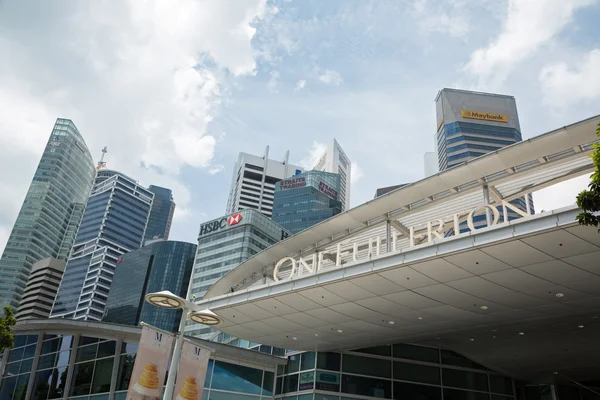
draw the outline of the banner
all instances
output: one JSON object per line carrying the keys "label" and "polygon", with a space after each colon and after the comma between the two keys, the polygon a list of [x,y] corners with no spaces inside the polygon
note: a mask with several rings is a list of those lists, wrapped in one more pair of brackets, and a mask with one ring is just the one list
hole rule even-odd
{"label": "banner", "polygon": [[198,347],[189,341],[184,341],[177,375],[177,379],[175,387],[174,400],[197,400],[202,399],[202,395],[206,376],[209,358],[211,351]]}
{"label": "banner", "polygon": [[143,326],[135,362],[131,377],[127,394],[127,400],[160,400],[161,398],[173,342],[174,338],[173,336],[156,331],[146,326]]}

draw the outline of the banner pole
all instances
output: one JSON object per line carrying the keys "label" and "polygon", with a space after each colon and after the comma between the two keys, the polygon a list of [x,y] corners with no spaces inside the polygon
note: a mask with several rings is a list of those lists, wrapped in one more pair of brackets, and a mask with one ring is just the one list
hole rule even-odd
{"label": "banner pole", "polygon": [[187,308],[183,308],[177,336],[171,360],[170,368],[168,372],[167,383],[166,382],[165,393],[163,399],[166,400],[172,400],[173,396],[176,375],[181,355],[181,351],[183,343],[183,334],[187,318]]}

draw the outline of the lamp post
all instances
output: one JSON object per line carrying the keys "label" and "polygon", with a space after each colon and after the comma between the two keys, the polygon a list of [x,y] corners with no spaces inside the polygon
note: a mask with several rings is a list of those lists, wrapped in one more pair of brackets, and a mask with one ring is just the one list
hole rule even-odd
{"label": "lamp post", "polygon": [[218,316],[208,309],[203,310],[194,303],[188,300],[176,295],[166,290],[154,293],[150,293],[145,296],[145,301],[155,306],[167,309],[181,309],[182,313],[179,326],[178,334],[176,338],[175,346],[171,360],[171,366],[168,372],[167,382],[165,390],[164,400],[172,400],[176,375],[182,347],[186,319],[189,319],[197,323],[210,326],[217,325],[222,322]]}

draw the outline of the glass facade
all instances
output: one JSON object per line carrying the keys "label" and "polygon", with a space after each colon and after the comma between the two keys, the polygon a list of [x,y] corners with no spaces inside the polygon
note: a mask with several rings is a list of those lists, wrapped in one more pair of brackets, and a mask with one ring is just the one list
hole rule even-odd
{"label": "glass facade", "polygon": [[[196,301],[200,301],[208,289],[218,280],[228,272],[250,257],[288,236],[289,233],[272,220],[253,209],[247,209],[235,214],[225,216],[202,224],[200,228],[200,233],[198,239],[198,246],[192,276],[191,294],[196,296]],[[215,332],[213,328],[203,328],[196,324],[190,324],[186,329],[186,334],[197,337],[210,338]],[[234,220],[230,218],[240,216]]]}
{"label": "glass facade", "polygon": [[106,302],[118,260],[122,255],[132,250],[140,248],[143,240],[153,195],[150,191],[140,186],[133,180],[115,171],[99,170],[97,175],[81,221],[70,257],[66,264],[64,276],[59,288],[50,318],[63,318],[101,320],[104,314]]}
{"label": "glass facade", "polygon": [[313,170],[276,183],[272,217],[274,221],[287,230],[294,234],[298,233],[341,212],[343,208],[339,198],[340,186],[340,175],[332,173]]}
{"label": "glass facade", "polygon": [[73,243],[75,231],[80,222],[82,206],[86,201],[92,186],[95,171],[93,159],[80,133],[72,121],[65,119],[57,119],[41,158],[0,260],[0,306],[10,305],[16,310],[22,296],[33,264],[47,257],[57,258],[65,260]]}
{"label": "glass facade", "polygon": [[148,189],[150,191],[154,194],[154,197],[146,230],[144,241],[158,239],[168,240],[171,225],[175,208],[175,204],[173,200],[172,192],[170,189],[164,188],[158,186],[150,185]]}
{"label": "glass facade", "polygon": [[172,332],[177,331],[182,310],[172,310],[160,308],[145,302],[144,298],[146,294],[164,290],[168,290],[181,297],[186,297],[197,245],[189,243],[173,241],[164,241],[154,243],[126,254],[118,261],[106,306],[106,314],[102,321],[137,326],[142,321],[155,327]]}

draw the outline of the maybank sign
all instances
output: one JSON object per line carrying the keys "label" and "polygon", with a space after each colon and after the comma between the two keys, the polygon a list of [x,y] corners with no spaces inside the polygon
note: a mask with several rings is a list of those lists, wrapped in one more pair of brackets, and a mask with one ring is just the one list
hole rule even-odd
{"label": "maybank sign", "polygon": [[508,123],[508,115],[504,114],[496,114],[484,112],[475,111],[467,110],[461,110],[461,114],[463,118],[472,119],[491,121],[504,123]]}
{"label": "maybank sign", "polygon": [[[508,209],[523,217],[530,216],[529,210],[525,211],[506,201],[502,201],[498,204],[485,204],[468,211],[461,212],[414,226],[409,227],[405,233],[392,233],[391,240],[390,254],[398,251],[397,246],[398,236],[405,236],[408,240],[408,249],[421,244],[430,243],[434,240],[442,240],[460,234],[460,224],[465,221],[470,231],[475,232],[474,216],[485,214],[489,226],[497,225],[500,219],[499,207],[503,213],[504,221],[508,221]],[[380,255],[382,243],[382,236],[377,236],[350,243],[338,243],[335,251],[316,252],[309,257],[301,258],[286,257],[279,260],[275,265],[272,278],[277,282],[281,280],[280,271],[284,266],[287,270],[291,265],[291,273],[287,274],[286,279],[292,279],[298,276],[317,274],[322,271],[326,259],[335,263],[335,268],[342,267],[342,255],[351,252],[353,262],[360,261],[359,254],[359,247],[368,247],[367,258]],[[528,193],[524,197],[528,202]],[[327,270],[332,269],[329,264]]]}

